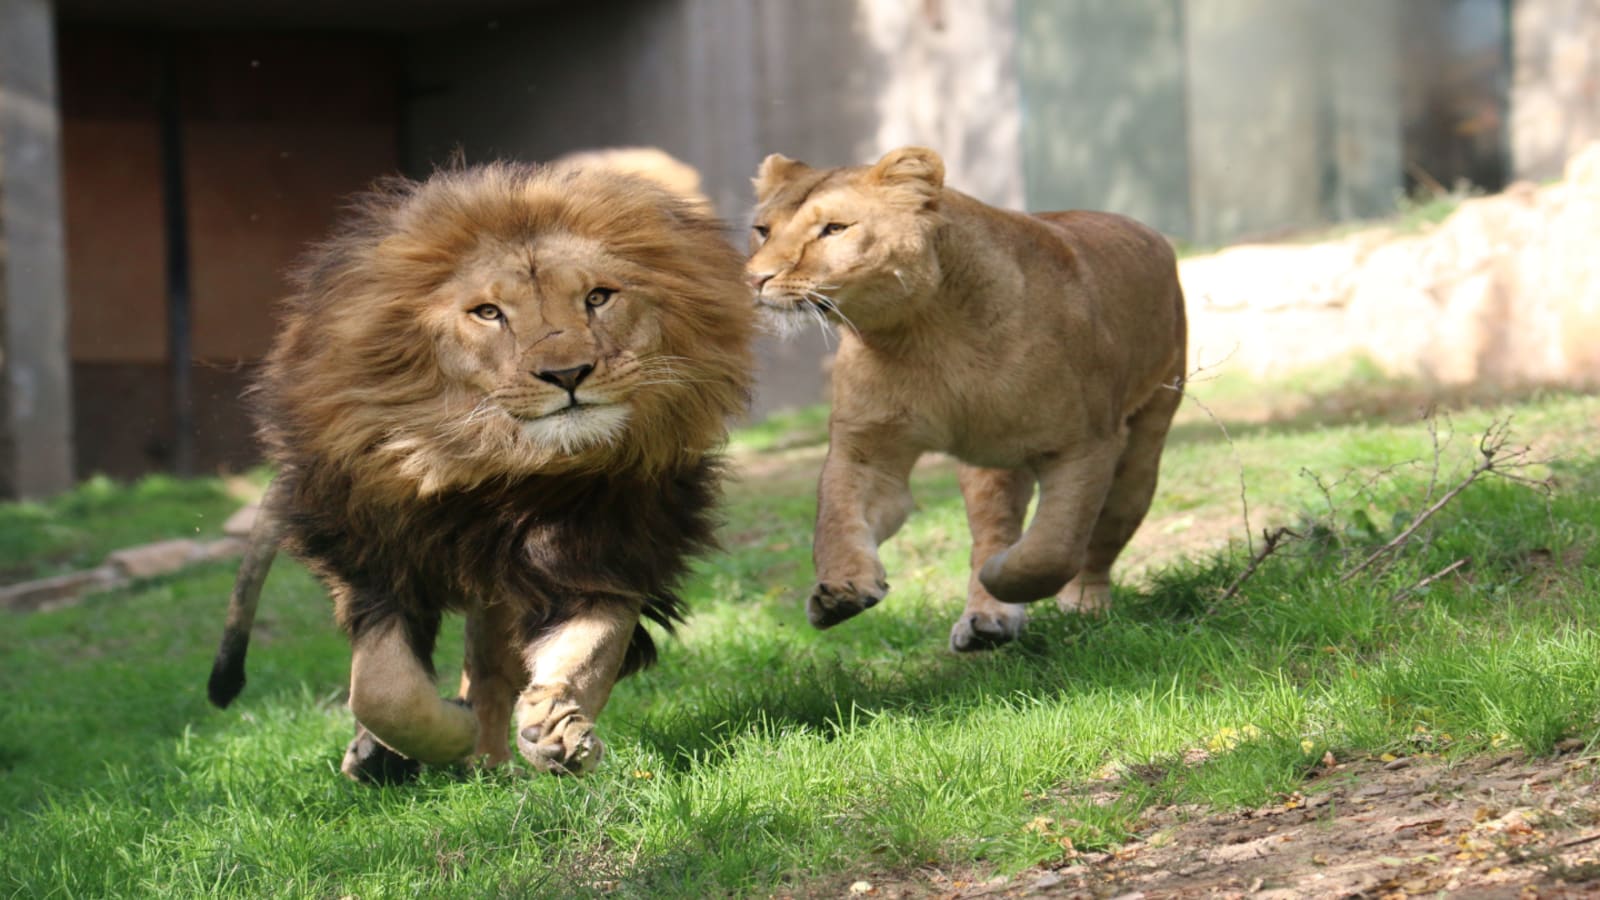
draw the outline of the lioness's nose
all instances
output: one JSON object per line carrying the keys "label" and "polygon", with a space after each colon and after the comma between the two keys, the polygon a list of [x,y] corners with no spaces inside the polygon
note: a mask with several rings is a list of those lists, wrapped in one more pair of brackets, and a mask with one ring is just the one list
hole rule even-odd
{"label": "lioness's nose", "polygon": [[586,364],[575,367],[556,370],[541,370],[534,373],[538,379],[558,386],[570,392],[575,391],[578,386],[593,370],[595,366]]}
{"label": "lioness's nose", "polygon": [[759,291],[774,276],[775,272],[747,272],[747,282],[752,289]]}

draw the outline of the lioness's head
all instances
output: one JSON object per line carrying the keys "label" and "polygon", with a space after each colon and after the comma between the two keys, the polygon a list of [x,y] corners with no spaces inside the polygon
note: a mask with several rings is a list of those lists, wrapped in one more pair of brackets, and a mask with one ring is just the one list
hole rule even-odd
{"label": "lioness's head", "polygon": [[784,332],[818,314],[862,329],[889,326],[914,313],[917,299],[928,296],[941,275],[931,239],[941,223],[939,206],[945,169],[938,154],[926,148],[906,147],[891,151],[873,165],[819,170],[775,153],[762,162],[754,182],[758,202],[750,236],[751,256],[746,265],[746,276],[768,321]]}
{"label": "lioness's head", "polygon": [[718,224],[691,204],[650,181],[599,167],[495,165],[438,174],[424,182],[397,181],[362,200],[353,221],[306,265],[264,380],[270,421],[297,433],[268,440],[345,460],[371,474],[396,476],[424,493],[508,476],[567,471],[659,470],[702,453],[721,440],[727,417],[743,408],[750,381],[750,312],[736,252],[722,238]]}

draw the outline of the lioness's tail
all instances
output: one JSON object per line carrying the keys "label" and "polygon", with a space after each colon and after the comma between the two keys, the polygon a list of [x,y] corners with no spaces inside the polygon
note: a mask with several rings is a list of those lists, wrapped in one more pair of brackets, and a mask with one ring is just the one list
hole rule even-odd
{"label": "lioness's tail", "polygon": [[238,696],[245,684],[245,658],[261,590],[279,546],[283,531],[277,508],[278,483],[276,479],[268,486],[259,507],[230,597],[225,627],[208,682],[208,697],[216,707],[225,708]]}

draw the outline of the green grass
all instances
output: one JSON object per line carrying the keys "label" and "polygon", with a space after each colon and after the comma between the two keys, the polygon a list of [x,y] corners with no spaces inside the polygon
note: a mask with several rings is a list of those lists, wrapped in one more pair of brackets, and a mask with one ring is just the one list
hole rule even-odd
{"label": "green grass", "polygon": [[140,543],[175,538],[209,538],[219,536],[225,521],[241,504],[220,477],[182,480],[156,474],[127,485],[98,475],[47,501],[0,504],[0,583],[8,583],[98,565],[110,551]]}
{"label": "green grass", "polygon": [[[1102,621],[1074,620],[1040,607],[1022,642],[991,654],[957,658],[943,648],[965,585],[966,528],[950,465],[934,464],[915,476],[921,510],[883,552],[895,592],[867,615],[822,634],[805,625],[817,410],[734,442],[759,467],[731,491],[726,553],[701,563],[689,591],[695,615],[656,668],[621,683],[600,724],[611,749],[601,769],[584,780],[438,770],[409,788],[367,789],[344,781],[336,766],[352,724],[341,697],[349,659],[319,587],[301,568],[280,562],[266,588],[246,692],[230,711],[209,710],[202,690],[232,573],[221,565],[92,598],[80,607],[0,621],[0,896],[689,896],[837,892],[854,877],[933,864],[1007,872],[1061,856],[1063,836],[1082,848],[1112,847],[1133,833],[1149,804],[1175,799],[1221,806],[1262,803],[1296,789],[1321,754],[1468,753],[1514,746],[1542,753],[1563,737],[1595,738],[1600,700],[1600,462],[1595,453],[1600,397],[1552,396],[1454,414],[1445,473],[1469,464],[1480,430],[1510,412],[1518,435],[1562,450],[1552,497],[1491,479],[1471,487],[1386,571],[1340,584],[1338,573],[1422,506],[1433,446],[1421,422],[1236,424],[1231,445],[1212,428],[1185,425],[1169,450],[1156,506],[1132,556],[1159,561],[1118,585],[1116,610]],[[1256,526],[1317,520],[1316,538],[1273,556],[1233,601],[1217,597],[1240,569],[1242,550],[1172,551],[1210,521],[1230,524],[1205,545],[1238,535],[1239,466],[1244,466]],[[1116,766],[1141,772],[1105,804],[1088,794]],[[1471,564],[1420,592],[1407,589],[1463,556]],[[439,669],[459,666],[459,623],[451,623]],[[1305,467],[1333,484],[1333,514]]]}

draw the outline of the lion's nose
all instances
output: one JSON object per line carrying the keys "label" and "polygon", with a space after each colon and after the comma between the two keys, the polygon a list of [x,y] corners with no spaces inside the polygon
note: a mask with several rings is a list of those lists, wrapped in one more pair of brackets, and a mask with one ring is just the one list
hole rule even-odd
{"label": "lion's nose", "polygon": [[747,282],[751,288],[758,291],[762,289],[764,286],[776,274],[773,272],[747,272]]}
{"label": "lion's nose", "polygon": [[575,391],[578,386],[593,370],[595,366],[586,364],[575,367],[556,370],[539,370],[534,373],[535,377],[541,380],[558,386],[570,392]]}

